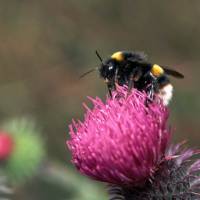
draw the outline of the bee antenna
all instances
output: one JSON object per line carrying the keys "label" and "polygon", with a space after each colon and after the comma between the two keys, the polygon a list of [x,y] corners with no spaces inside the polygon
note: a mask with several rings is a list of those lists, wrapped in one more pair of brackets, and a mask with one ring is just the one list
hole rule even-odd
{"label": "bee antenna", "polygon": [[84,77],[90,73],[98,69],[94,68],[92,69],[91,69],[81,75],[79,78],[80,79]]}
{"label": "bee antenna", "polygon": [[101,62],[101,64],[103,60],[97,50],[95,52],[97,56]]}

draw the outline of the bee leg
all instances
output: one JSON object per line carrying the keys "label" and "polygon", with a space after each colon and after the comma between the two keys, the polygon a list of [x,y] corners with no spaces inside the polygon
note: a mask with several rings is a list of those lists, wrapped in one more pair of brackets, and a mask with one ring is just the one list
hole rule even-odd
{"label": "bee leg", "polygon": [[137,75],[137,71],[138,71],[136,67],[131,73],[128,81],[128,89],[129,93],[134,86],[134,82]]}
{"label": "bee leg", "polygon": [[149,99],[152,100],[153,100],[154,92],[154,87],[152,83],[147,89],[147,94]]}
{"label": "bee leg", "polygon": [[153,88],[152,88],[148,90],[147,93],[147,97],[145,103],[146,106],[148,107],[151,102],[152,104],[153,100],[153,94],[154,96]]}
{"label": "bee leg", "polygon": [[112,98],[112,90],[110,88],[108,89],[110,97]]}
{"label": "bee leg", "polygon": [[115,73],[111,86],[112,84],[113,89],[116,90],[116,85],[119,84],[118,79],[118,73],[119,69],[117,68],[115,72]]}
{"label": "bee leg", "polygon": [[118,83],[118,73],[119,69],[117,68],[115,72],[114,79],[115,84]]}
{"label": "bee leg", "polygon": [[137,68],[134,68],[130,75],[128,83],[128,90],[131,91],[131,90],[134,86],[134,83],[138,81],[142,75],[142,73],[140,69],[136,67]]}
{"label": "bee leg", "polygon": [[150,83],[149,82],[149,87],[148,85],[146,89],[147,97],[146,104],[148,104],[152,102],[153,102],[155,92],[156,92],[157,85],[157,81],[155,77],[151,76],[151,80],[152,79]]}
{"label": "bee leg", "polygon": [[129,93],[134,86],[134,74],[131,74],[130,79],[128,82],[128,91]]}
{"label": "bee leg", "polygon": [[109,95],[112,99],[112,88],[113,90],[112,86],[113,87],[111,83],[109,83],[111,82],[107,83],[108,93],[109,91]]}

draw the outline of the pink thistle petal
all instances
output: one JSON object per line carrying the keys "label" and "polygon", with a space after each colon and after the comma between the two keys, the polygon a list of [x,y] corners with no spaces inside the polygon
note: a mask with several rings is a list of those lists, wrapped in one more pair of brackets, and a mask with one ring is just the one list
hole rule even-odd
{"label": "pink thistle petal", "polygon": [[66,142],[72,154],[72,161],[80,172],[97,180],[120,185],[141,185],[150,177],[163,158],[170,136],[170,131],[167,125],[168,113],[167,108],[158,101],[146,106],[147,95],[136,90],[132,90],[129,95],[126,87],[118,87],[117,91],[113,92],[113,98],[107,98],[105,104],[101,99],[88,97],[94,105],[93,109],[90,109],[84,104],[86,111],[83,122],[78,121],[78,122],[73,121],[71,125],[69,126],[71,139]]}

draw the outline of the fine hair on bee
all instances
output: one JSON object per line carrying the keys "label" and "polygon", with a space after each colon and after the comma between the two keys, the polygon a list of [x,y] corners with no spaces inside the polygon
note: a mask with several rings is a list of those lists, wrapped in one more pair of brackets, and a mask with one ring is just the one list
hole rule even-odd
{"label": "fine hair on bee", "polygon": [[[164,104],[167,105],[172,97],[173,87],[169,80],[169,76],[172,76],[176,78],[184,78],[184,75],[172,69],[162,65],[153,64],[148,61],[147,56],[143,53],[139,52],[123,51],[119,51],[114,53],[107,59],[103,60],[99,53],[96,50],[96,54],[99,59],[101,63],[98,68],[99,72],[101,78],[103,78],[107,85],[110,96],[112,94],[112,90],[115,90],[117,84],[122,86],[127,85],[129,89],[135,88],[141,91],[145,91],[147,94],[150,100],[154,98],[155,94],[156,94],[162,99]],[[80,77],[82,77],[96,70],[97,69],[91,69],[85,73]]]}

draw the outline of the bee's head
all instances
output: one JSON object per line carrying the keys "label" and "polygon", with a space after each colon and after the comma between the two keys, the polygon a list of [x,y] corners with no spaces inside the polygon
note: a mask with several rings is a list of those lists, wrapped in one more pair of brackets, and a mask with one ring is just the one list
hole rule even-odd
{"label": "bee's head", "polygon": [[106,80],[104,81],[110,82],[108,81],[112,81],[115,76],[116,71],[117,69],[117,65],[124,60],[124,56],[123,52],[120,51],[115,53],[112,55],[111,56],[111,57],[104,61],[101,57],[97,51],[96,50],[96,54],[99,59],[100,59],[101,63],[100,67],[99,68],[100,76]]}
{"label": "bee's head", "polygon": [[99,69],[100,75],[102,77],[106,80],[108,80],[108,81],[113,79],[114,78],[117,65],[116,61],[111,58],[112,59],[109,59],[103,62],[102,63]]}

